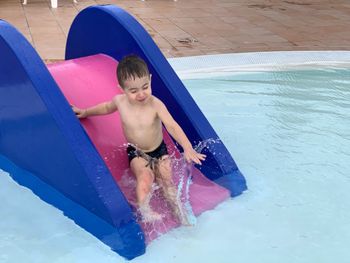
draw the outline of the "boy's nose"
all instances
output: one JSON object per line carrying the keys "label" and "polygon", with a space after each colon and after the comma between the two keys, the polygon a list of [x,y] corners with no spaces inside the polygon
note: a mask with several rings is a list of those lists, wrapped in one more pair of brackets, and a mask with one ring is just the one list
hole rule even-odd
{"label": "boy's nose", "polygon": [[137,99],[144,99],[146,96],[144,92],[142,92],[138,94]]}

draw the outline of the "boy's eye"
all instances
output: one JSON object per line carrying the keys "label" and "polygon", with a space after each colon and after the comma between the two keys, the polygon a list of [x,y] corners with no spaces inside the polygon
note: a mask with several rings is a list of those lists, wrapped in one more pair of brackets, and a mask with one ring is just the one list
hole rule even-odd
{"label": "boy's eye", "polygon": [[144,89],[142,90],[147,90],[148,88],[148,86],[146,86],[142,88]]}

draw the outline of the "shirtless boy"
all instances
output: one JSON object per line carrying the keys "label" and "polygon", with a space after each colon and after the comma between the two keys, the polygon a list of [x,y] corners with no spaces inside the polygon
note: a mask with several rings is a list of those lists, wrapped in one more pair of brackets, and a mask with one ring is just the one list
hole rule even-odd
{"label": "shirtless boy", "polygon": [[183,224],[187,223],[176,199],[176,190],[171,180],[171,173],[170,162],[166,146],[163,140],[162,125],[163,124],[171,136],[181,145],[184,150],[183,155],[186,161],[200,164],[204,160],[206,156],[196,152],[182,129],[173,118],[162,101],[152,95],[151,82],[151,76],[145,62],[140,58],[134,55],[130,55],[123,58],[118,65],[117,70],[118,83],[125,93],[116,95],[112,100],[82,110],[73,106],[73,110],[77,115],[78,118],[85,118],[91,116],[109,114],[118,110],[120,115],[124,134],[129,144],[127,151],[131,170],[135,176],[137,181],[136,190],[136,194],[138,206],[144,221],[148,222],[161,219],[160,215],[151,210],[149,202],[152,185],[155,180],[160,184],[164,195],[172,206],[174,212]]}

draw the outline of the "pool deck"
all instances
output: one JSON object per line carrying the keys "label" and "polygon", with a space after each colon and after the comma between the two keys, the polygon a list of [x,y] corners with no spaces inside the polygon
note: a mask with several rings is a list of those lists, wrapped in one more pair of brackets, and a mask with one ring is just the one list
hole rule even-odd
{"label": "pool deck", "polygon": [[268,51],[328,50],[350,50],[350,2],[346,0],[220,0],[148,0],[144,1],[134,0],[78,0],[77,5],[71,0],[58,0],[58,9],[51,9],[49,0],[28,0],[28,5],[22,5],[20,0],[0,0],[0,18],[9,22],[19,29],[32,44],[45,61],[64,59],[64,52],[67,35],[72,21],[79,11],[90,5],[103,4],[116,4],[131,13],[146,29],[160,48],[166,57],[176,57],[245,52]]}

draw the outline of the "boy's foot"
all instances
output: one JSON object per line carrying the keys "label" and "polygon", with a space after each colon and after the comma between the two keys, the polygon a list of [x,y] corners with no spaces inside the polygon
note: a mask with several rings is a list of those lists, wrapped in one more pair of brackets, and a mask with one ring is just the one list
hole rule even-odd
{"label": "boy's foot", "polygon": [[195,221],[193,222],[190,221],[186,215],[183,215],[179,218],[180,220],[181,225],[186,226],[193,226],[195,225]]}
{"label": "boy's foot", "polygon": [[160,220],[162,219],[162,216],[158,213],[152,210],[148,205],[144,205],[139,207],[139,212],[141,213],[142,219],[143,222],[148,223]]}
{"label": "boy's foot", "polygon": [[194,226],[196,223],[196,218],[191,210],[190,212],[185,209],[181,203],[179,205],[181,209],[179,209],[179,213],[177,215],[179,220],[181,224],[181,225],[186,226]]}
{"label": "boy's foot", "polygon": [[162,215],[159,214],[153,211],[149,211],[146,213],[142,214],[142,221],[146,223],[150,223],[152,222],[161,220],[163,218]]}
{"label": "boy's foot", "polygon": [[176,215],[181,225],[186,226],[194,226],[196,223],[196,218],[192,213],[188,213],[185,208],[184,206],[178,198],[176,201],[176,208],[174,212],[174,215]]}

